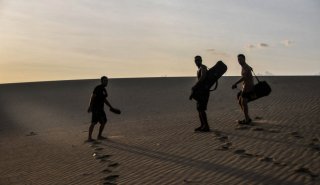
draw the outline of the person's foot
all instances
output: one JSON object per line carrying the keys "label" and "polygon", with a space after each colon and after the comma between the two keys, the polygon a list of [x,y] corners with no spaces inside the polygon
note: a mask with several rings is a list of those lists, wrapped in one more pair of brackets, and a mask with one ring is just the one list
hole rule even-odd
{"label": "person's foot", "polygon": [[91,138],[89,138],[84,142],[94,142],[95,140]]}
{"label": "person's foot", "polygon": [[102,136],[98,136],[97,139],[100,140],[106,140],[107,138]]}
{"label": "person's foot", "polygon": [[243,120],[239,120],[238,123],[239,124],[246,125],[250,125],[252,121],[251,119],[245,120],[247,119]]}
{"label": "person's foot", "polygon": [[200,130],[202,132],[210,132],[211,131],[209,127],[205,127]]}
{"label": "person's foot", "polygon": [[193,130],[196,132],[203,130],[202,129],[202,127],[199,127]]}

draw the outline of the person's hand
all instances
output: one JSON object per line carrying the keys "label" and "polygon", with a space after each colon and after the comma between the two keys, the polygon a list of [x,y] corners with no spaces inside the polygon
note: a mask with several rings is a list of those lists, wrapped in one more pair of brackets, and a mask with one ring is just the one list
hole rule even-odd
{"label": "person's hand", "polygon": [[87,111],[89,112],[87,113],[91,113],[92,111],[92,107],[90,106]]}
{"label": "person's hand", "polygon": [[193,97],[192,94],[189,96],[189,100],[192,100]]}
{"label": "person's hand", "polygon": [[121,114],[121,111],[118,109],[112,107],[111,106],[110,111],[116,114]]}
{"label": "person's hand", "polygon": [[237,88],[237,84],[233,84],[235,85],[232,85],[232,89],[233,89]]}

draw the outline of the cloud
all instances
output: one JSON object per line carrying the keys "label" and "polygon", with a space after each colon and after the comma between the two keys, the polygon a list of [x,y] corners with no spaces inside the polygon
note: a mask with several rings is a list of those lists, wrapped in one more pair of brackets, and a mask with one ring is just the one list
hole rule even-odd
{"label": "cloud", "polygon": [[294,41],[290,40],[284,40],[280,42],[284,45],[284,46],[289,47],[294,44]]}
{"label": "cloud", "polygon": [[255,48],[255,45],[251,44],[248,44],[246,47],[246,48],[251,49]]}
{"label": "cloud", "polygon": [[274,74],[268,71],[266,71],[265,74],[267,76],[273,76]]}
{"label": "cloud", "polygon": [[210,53],[208,54],[216,55],[222,57],[229,57],[230,55],[224,52],[218,51],[212,48],[208,49],[206,49],[206,52]]}
{"label": "cloud", "polygon": [[259,43],[258,46],[261,47],[269,47],[269,45],[265,43]]}
{"label": "cloud", "polygon": [[248,44],[244,47],[248,50],[250,50],[258,48],[265,48],[269,47],[269,44],[265,43],[260,43],[256,44]]}
{"label": "cloud", "polygon": [[255,75],[260,76],[274,76],[274,74],[268,71],[263,72],[265,73],[258,73]]}

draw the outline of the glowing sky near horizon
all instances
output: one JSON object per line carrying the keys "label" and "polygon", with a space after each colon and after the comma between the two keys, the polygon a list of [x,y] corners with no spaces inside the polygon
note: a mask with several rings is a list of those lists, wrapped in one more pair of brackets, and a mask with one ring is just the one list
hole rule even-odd
{"label": "glowing sky near horizon", "polygon": [[195,76],[196,70],[193,60],[195,55],[201,55],[205,65],[212,66],[217,60],[223,60],[229,67],[227,75],[240,75],[240,70],[236,56],[240,53],[244,53],[247,57],[247,61],[259,74],[276,75],[320,75],[320,0],[272,0],[268,1],[254,0],[160,0],[104,0],[0,0],[0,83],[55,80],[98,78],[102,75],[107,75],[112,78],[174,76]]}

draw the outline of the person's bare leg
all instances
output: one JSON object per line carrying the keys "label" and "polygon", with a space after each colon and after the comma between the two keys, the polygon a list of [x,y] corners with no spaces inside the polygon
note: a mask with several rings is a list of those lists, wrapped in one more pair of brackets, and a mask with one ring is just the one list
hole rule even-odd
{"label": "person's bare leg", "polygon": [[97,138],[100,139],[106,139],[106,138],[102,136],[102,133],[106,124],[107,123],[101,123],[99,130],[99,133]]}
{"label": "person's bare leg", "polygon": [[204,111],[200,111],[199,114],[202,120],[202,123],[201,128],[205,130],[209,130],[210,129],[208,124],[206,112]]}
{"label": "person's bare leg", "polygon": [[92,122],[89,128],[88,139],[88,141],[93,141],[92,136],[93,131],[95,124],[93,123]]}
{"label": "person's bare leg", "polygon": [[242,98],[240,97],[239,96],[238,102],[242,111],[244,111],[243,108],[242,102]]}
{"label": "person's bare leg", "polygon": [[196,128],[195,131],[200,131],[202,129],[203,125],[203,119],[201,113],[201,111],[197,112],[199,113],[200,125],[201,123],[200,127]]}
{"label": "person's bare leg", "polygon": [[247,99],[246,98],[242,98],[242,102],[243,110],[245,117],[246,122],[251,122],[248,120],[251,120],[249,114],[248,106],[247,101]]}

